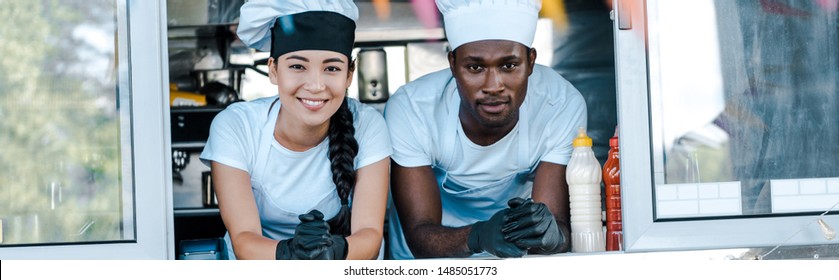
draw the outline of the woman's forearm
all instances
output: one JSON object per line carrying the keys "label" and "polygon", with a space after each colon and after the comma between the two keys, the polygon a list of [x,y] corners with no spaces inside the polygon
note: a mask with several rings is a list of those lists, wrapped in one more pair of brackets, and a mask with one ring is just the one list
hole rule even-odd
{"label": "woman's forearm", "polygon": [[382,232],[371,228],[365,228],[358,231],[347,237],[348,247],[349,253],[348,251],[347,259],[362,260],[370,260],[378,258],[382,242]]}

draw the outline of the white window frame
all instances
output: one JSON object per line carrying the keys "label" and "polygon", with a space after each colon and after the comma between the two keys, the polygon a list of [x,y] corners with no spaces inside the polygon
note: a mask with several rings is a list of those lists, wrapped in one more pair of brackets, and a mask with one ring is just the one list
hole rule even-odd
{"label": "white window frame", "polygon": [[135,224],[125,226],[125,231],[134,231],[134,240],[121,242],[82,244],[19,246],[0,248],[0,259],[174,259],[174,247],[171,172],[171,152],[168,103],[168,58],[166,42],[166,1],[117,0],[119,73],[118,90],[130,90],[119,94],[129,94],[129,104],[120,104],[122,111],[131,112],[120,116],[122,120],[121,131],[131,131],[131,143],[121,143],[123,161],[122,182],[130,186],[125,190],[134,190],[123,195],[123,201],[133,201],[134,209],[124,209],[125,215]]}
{"label": "white window frame", "polygon": [[[641,252],[761,247],[836,244],[836,240],[829,241],[824,238],[816,222],[816,215],[798,216],[693,220],[675,221],[655,221],[654,216],[653,188],[654,184],[653,149],[659,149],[651,136],[650,96],[658,90],[660,73],[656,73],[657,48],[651,48],[649,42],[656,42],[656,33],[647,31],[654,28],[657,2],[673,0],[614,0],[614,20],[618,115],[621,144],[621,174],[624,247],[627,252]],[[831,214],[823,218],[829,225],[839,225],[839,215]],[[621,29],[620,16],[628,17],[631,24],[630,29]],[[648,29],[648,23],[654,26]]]}

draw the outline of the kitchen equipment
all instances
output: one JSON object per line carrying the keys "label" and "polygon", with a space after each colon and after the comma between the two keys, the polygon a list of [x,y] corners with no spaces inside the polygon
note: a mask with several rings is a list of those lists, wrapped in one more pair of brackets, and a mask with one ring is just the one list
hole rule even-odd
{"label": "kitchen equipment", "polygon": [[173,177],[173,181],[177,184],[183,184],[183,176],[181,172],[186,166],[190,160],[190,156],[189,152],[177,149],[173,149],[172,156]]}
{"label": "kitchen equipment", "polygon": [[198,70],[192,70],[190,73],[197,88],[201,89],[212,82],[219,82],[230,87],[237,92],[241,92],[241,80],[244,72],[244,68],[228,68],[224,69]]}
{"label": "kitchen equipment", "polygon": [[182,240],[179,245],[182,253],[178,258],[182,260],[224,260],[228,259],[226,245],[223,238],[211,238],[209,239],[204,239]]}
{"label": "kitchen equipment", "polygon": [[213,25],[217,24],[231,24],[238,21],[239,13],[239,9],[246,0],[166,0],[167,8],[167,23],[169,27],[176,26]]}
{"label": "kitchen equipment", "polygon": [[202,149],[209,136],[209,131],[213,118],[225,107],[213,106],[202,106],[200,107],[173,107],[170,109],[171,135],[173,148],[188,149],[186,148]]}
{"label": "kitchen equipment", "polygon": [[357,44],[374,44],[396,42],[445,40],[445,36],[442,24],[442,18],[433,2],[419,1],[395,0],[389,1],[389,9],[385,12],[375,7],[377,1],[363,0],[365,1],[354,1],[359,11],[355,40]]}
{"label": "kitchen equipment", "polygon": [[357,56],[358,68],[358,81],[359,99],[361,102],[380,103],[387,101],[389,97],[386,54],[383,48],[364,48],[359,51]]}
{"label": "kitchen equipment", "polygon": [[214,189],[214,185],[212,180],[211,171],[202,172],[202,204],[206,207],[218,207],[218,201]]}
{"label": "kitchen equipment", "polygon": [[169,86],[170,100],[170,107],[185,106],[202,106],[207,105],[207,100],[206,96],[198,93],[193,92],[183,91],[179,89],[177,84],[170,82]]}
{"label": "kitchen equipment", "polygon": [[209,105],[227,106],[228,105],[235,102],[240,101],[237,91],[231,87],[222,83],[218,82],[210,82],[200,89],[199,93],[203,94],[206,98],[206,104]]}

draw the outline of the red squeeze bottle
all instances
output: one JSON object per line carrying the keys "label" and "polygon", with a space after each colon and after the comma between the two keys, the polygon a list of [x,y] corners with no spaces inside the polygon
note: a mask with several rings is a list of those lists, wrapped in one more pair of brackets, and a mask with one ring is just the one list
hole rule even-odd
{"label": "red squeeze bottle", "polygon": [[622,223],[620,185],[620,162],[618,132],[617,126],[614,136],[609,140],[610,148],[607,159],[602,169],[606,198],[605,202],[606,206],[606,251],[619,251],[623,250]]}

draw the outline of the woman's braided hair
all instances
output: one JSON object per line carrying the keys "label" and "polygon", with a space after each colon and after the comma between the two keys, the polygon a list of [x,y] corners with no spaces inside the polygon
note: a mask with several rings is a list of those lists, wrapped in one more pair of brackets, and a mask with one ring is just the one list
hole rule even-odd
{"label": "woman's braided hair", "polygon": [[336,113],[331,117],[328,132],[329,141],[328,154],[331,163],[332,179],[334,183],[341,202],[341,207],[337,215],[328,221],[332,234],[350,235],[350,230],[351,211],[349,207],[349,197],[354,189],[356,178],[356,173],[354,167],[354,160],[358,152],[358,143],[354,136],[355,130],[353,123],[353,116],[348,107],[348,100],[345,96],[341,105]]}

